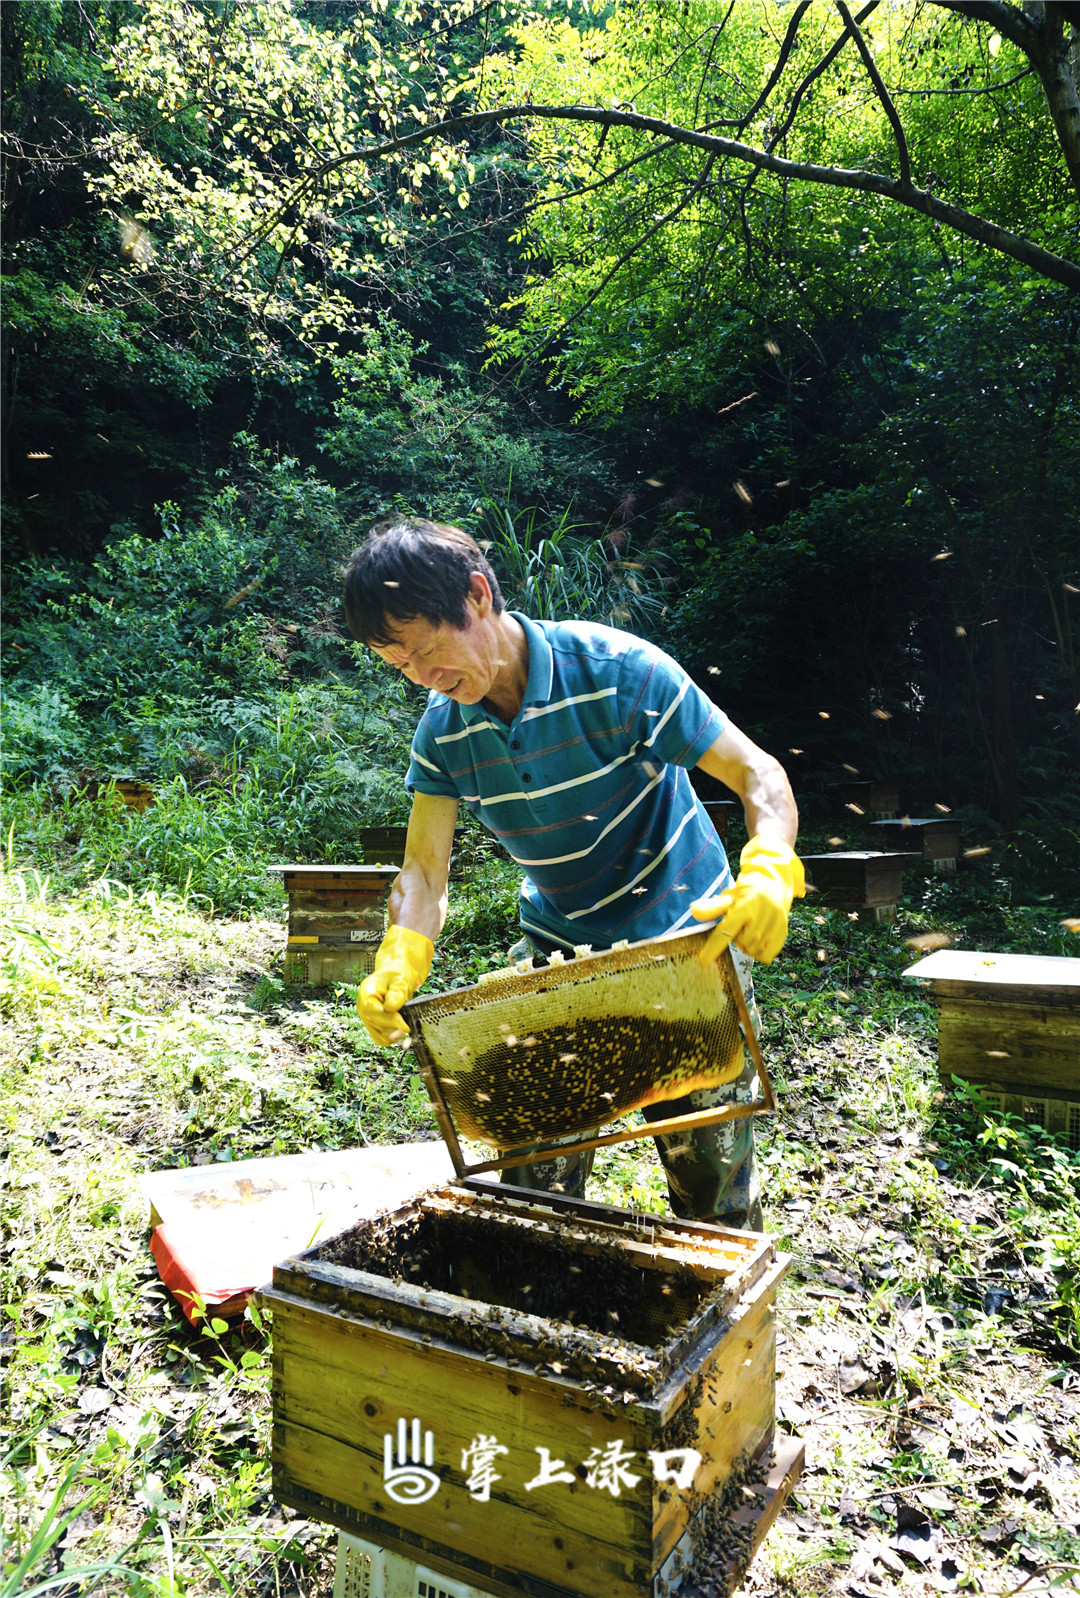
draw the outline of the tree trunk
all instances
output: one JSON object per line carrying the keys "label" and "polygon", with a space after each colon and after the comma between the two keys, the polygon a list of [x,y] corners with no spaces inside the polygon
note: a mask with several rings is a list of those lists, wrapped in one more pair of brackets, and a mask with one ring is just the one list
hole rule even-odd
{"label": "tree trunk", "polygon": [[1015,829],[1020,822],[1017,764],[1013,719],[1012,684],[1003,622],[999,620],[991,629],[992,671],[992,735],[996,758],[994,764],[998,819],[1009,830]]}

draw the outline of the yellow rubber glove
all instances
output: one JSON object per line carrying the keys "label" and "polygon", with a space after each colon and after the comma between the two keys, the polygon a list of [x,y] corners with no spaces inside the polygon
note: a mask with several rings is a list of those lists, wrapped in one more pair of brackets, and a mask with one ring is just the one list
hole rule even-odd
{"label": "yellow rubber glove", "polygon": [[361,982],[357,996],[357,1010],[374,1042],[385,1047],[408,1033],[408,1028],[398,1012],[424,982],[430,970],[434,949],[432,941],[423,935],[402,926],[391,925],[377,952],[374,971]]}
{"label": "yellow rubber glove", "polygon": [[740,856],[740,871],[735,883],[715,898],[694,902],[690,911],[698,921],[723,917],[699,952],[699,962],[704,966],[716,960],[730,941],[752,958],[770,964],[782,948],[787,936],[788,916],[793,898],[805,895],[805,878],[802,863],[786,844],[753,836],[744,847]]}

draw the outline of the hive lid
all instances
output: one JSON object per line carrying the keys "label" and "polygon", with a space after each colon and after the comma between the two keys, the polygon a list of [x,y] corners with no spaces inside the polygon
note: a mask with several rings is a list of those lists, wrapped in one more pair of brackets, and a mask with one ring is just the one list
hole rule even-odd
{"label": "hive lid", "polygon": [[921,862],[922,855],[913,851],[903,851],[855,850],[847,851],[837,850],[824,854],[803,854],[800,858],[805,866],[808,862],[812,865],[830,861],[855,861],[859,862],[888,863],[900,862],[907,863]]}
{"label": "hive lid", "polygon": [[929,827],[960,830],[960,823],[958,819],[940,815],[932,817],[923,817],[907,816],[870,822],[872,828],[900,831],[917,828],[925,829]]}
{"label": "hive lid", "polygon": [[1006,986],[1080,989],[1080,958],[1069,956],[1030,955],[966,950],[943,950],[935,952],[905,969],[903,975],[922,979],[984,985],[990,987]]}
{"label": "hive lid", "polygon": [[399,874],[399,867],[390,865],[288,863],[271,865],[265,868],[267,874],[301,874],[329,878],[346,878],[361,881],[390,881]]}
{"label": "hive lid", "polygon": [[[730,950],[703,968],[696,957],[709,933],[697,930],[534,967],[530,960],[491,974],[475,986],[410,1002],[403,1008],[424,1082],[459,1176],[541,1160],[553,1149],[562,1156],[612,1143],[689,1129],[773,1109],[772,1093]],[[688,1113],[600,1136],[599,1128],[631,1112],[734,1080],[742,1072],[744,1042],[751,1052],[764,1093],[759,1100]],[[467,1166],[458,1142],[463,1137],[506,1151],[496,1158]]]}

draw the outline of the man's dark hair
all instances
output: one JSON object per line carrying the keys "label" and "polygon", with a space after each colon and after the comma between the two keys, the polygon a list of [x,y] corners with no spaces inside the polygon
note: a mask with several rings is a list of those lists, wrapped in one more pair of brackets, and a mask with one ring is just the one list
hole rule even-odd
{"label": "man's dark hair", "polygon": [[369,646],[386,647],[395,642],[394,622],[405,622],[420,616],[434,626],[446,624],[457,629],[465,629],[472,574],[479,571],[489,583],[496,615],[505,608],[496,576],[477,544],[461,529],[422,518],[393,516],[374,523],[362,545],[353,554],[346,568],[344,602],[348,627],[355,638]]}

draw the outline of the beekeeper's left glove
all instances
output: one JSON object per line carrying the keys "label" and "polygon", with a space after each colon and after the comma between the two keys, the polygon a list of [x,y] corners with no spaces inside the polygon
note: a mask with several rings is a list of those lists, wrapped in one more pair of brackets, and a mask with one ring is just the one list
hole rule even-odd
{"label": "beekeeper's left glove", "polygon": [[358,1012],[374,1042],[381,1045],[389,1045],[407,1034],[408,1029],[399,1011],[424,982],[430,970],[434,949],[432,941],[425,936],[402,926],[391,925],[377,952],[374,971],[361,982],[357,996]]}
{"label": "beekeeper's left glove", "polygon": [[788,845],[756,836],[748,841],[740,854],[740,871],[735,883],[715,898],[693,902],[691,912],[698,921],[723,918],[698,953],[702,966],[716,960],[730,941],[746,954],[762,963],[771,963],[785,943],[792,899],[805,895],[805,878],[802,863]]}

